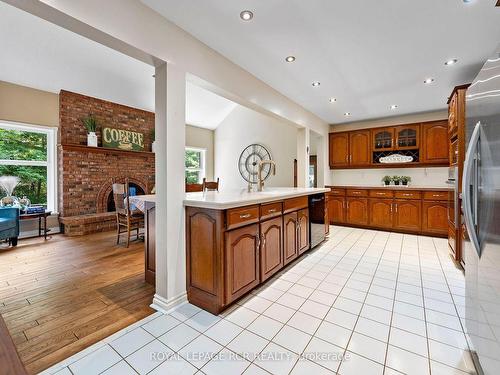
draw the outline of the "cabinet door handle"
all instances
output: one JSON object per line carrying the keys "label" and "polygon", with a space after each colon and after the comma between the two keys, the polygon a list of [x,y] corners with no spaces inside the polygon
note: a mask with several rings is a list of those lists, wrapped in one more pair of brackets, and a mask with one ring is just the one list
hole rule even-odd
{"label": "cabinet door handle", "polygon": [[443,195],[439,194],[433,194],[433,197],[440,197]]}
{"label": "cabinet door handle", "polygon": [[396,202],[395,207],[395,211],[397,214],[398,210],[398,205]]}
{"label": "cabinet door handle", "polygon": [[390,209],[390,213],[394,212],[393,211],[393,205],[391,202]]}
{"label": "cabinet door handle", "polygon": [[251,216],[251,214],[249,213],[245,214],[240,214],[240,219],[250,218]]}
{"label": "cabinet door handle", "polygon": [[274,209],[270,209],[269,208],[268,213],[274,213],[278,210]]}
{"label": "cabinet door handle", "polygon": [[262,236],[261,245],[262,243],[262,248],[264,248],[266,244],[266,238],[264,234],[260,235]]}
{"label": "cabinet door handle", "polygon": [[257,249],[260,249],[261,245],[261,239],[260,235],[257,235]]}

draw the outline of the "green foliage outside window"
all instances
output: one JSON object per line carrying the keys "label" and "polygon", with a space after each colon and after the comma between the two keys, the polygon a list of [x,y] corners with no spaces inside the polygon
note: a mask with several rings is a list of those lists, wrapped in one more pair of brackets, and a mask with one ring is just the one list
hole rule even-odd
{"label": "green foliage outside window", "polygon": [[187,149],[185,152],[185,166],[186,170],[185,175],[186,183],[201,183],[200,173],[200,169],[202,168],[202,151],[193,150]]}
{"label": "green foliage outside window", "polygon": [[[47,135],[42,133],[37,133],[24,131],[0,129],[0,160],[47,161]],[[47,166],[4,165],[0,163],[0,175],[7,175],[18,176],[21,180],[20,184],[16,187],[13,194],[20,198],[27,195],[32,204],[47,204]],[[0,197],[4,196],[6,192],[0,191]]]}

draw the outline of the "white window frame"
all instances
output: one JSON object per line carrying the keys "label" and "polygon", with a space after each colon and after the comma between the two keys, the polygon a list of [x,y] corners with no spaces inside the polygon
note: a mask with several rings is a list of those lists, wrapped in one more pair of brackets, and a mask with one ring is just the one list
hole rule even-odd
{"label": "white window frame", "polygon": [[0,120],[0,128],[7,130],[15,130],[22,131],[45,134],[47,138],[47,161],[13,160],[4,160],[0,159],[0,165],[31,166],[45,166],[47,169],[47,209],[57,214],[57,159],[56,146],[57,128],[55,128],[31,124],[25,124]]}
{"label": "white window frame", "polygon": [[185,173],[186,171],[195,172],[200,172],[199,175],[199,179],[198,183],[202,183],[204,177],[205,179],[206,175],[206,154],[207,150],[205,148],[201,148],[186,146],[184,151],[191,151],[200,152],[201,157],[200,164],[200,168],[185,168]]}

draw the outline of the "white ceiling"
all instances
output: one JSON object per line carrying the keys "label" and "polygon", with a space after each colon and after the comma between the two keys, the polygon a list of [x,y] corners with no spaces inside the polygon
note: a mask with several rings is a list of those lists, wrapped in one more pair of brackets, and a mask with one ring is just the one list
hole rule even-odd
{"label": "white ceiling", "polygon": [[[147,110],[154,111],[154,71],[153,67],[117,52],[4,3],[0,1],[0,80],[55,93],[63,89],[80,93],[126,105]],[[186,87],[186,122],[196,126],[213,129],[226,117],[236,104],[209,91],[189,83]]]}
{"label": "white ceiling", "polygon": [[[460,0],[352,0],[344,1],[322,0],[232,0],[140,0],[205,43],[276,89],[330,123],[340,123],[412,113],[445,109],[447,98],[454,86],[471,81],[500,40],[500,8],[493,8],[497,0],[474,0],[467,4]],[[254,11],[254,20],[243,23],[238,14],[245,9]],[[458,64],[446,68],[444,62],[452,58],[459,58]],[[293,63],[285,63],[284,58],[292,54],[298,59]],[[426,77],[433,77],[437,80],[431,85],[422,84]],[[339,100],[334,105],[328,102],[329,97],[335,97]],[[321,85],[315,88],[310,84],[314,81],[320,81]],[[396,112],[389,109],[392,104],[398,105]],[[352,117],[346,118],[343,112],[352,112]]]}

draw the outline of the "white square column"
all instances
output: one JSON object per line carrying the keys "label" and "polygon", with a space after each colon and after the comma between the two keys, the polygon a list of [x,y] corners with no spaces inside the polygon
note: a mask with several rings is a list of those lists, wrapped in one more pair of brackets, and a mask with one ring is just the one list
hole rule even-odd
{"label": "white square column", "polygon": [[309,162],[310,139],[310,132],[309,128],[302,128],[298,130],[297,139],[297,187],[309,187]]}
{"label": "white square column", "polygon": [[152,307],[165,311],[184,301],[186,297],[186,266],[185,243],[185,229],[183,200],[185,193],[184,163],[185,145],[185,130],[186,72],[171,64],[165,63],[155,68],[155,140],[156,144],[155,167],[156,201],[156,290]]}

